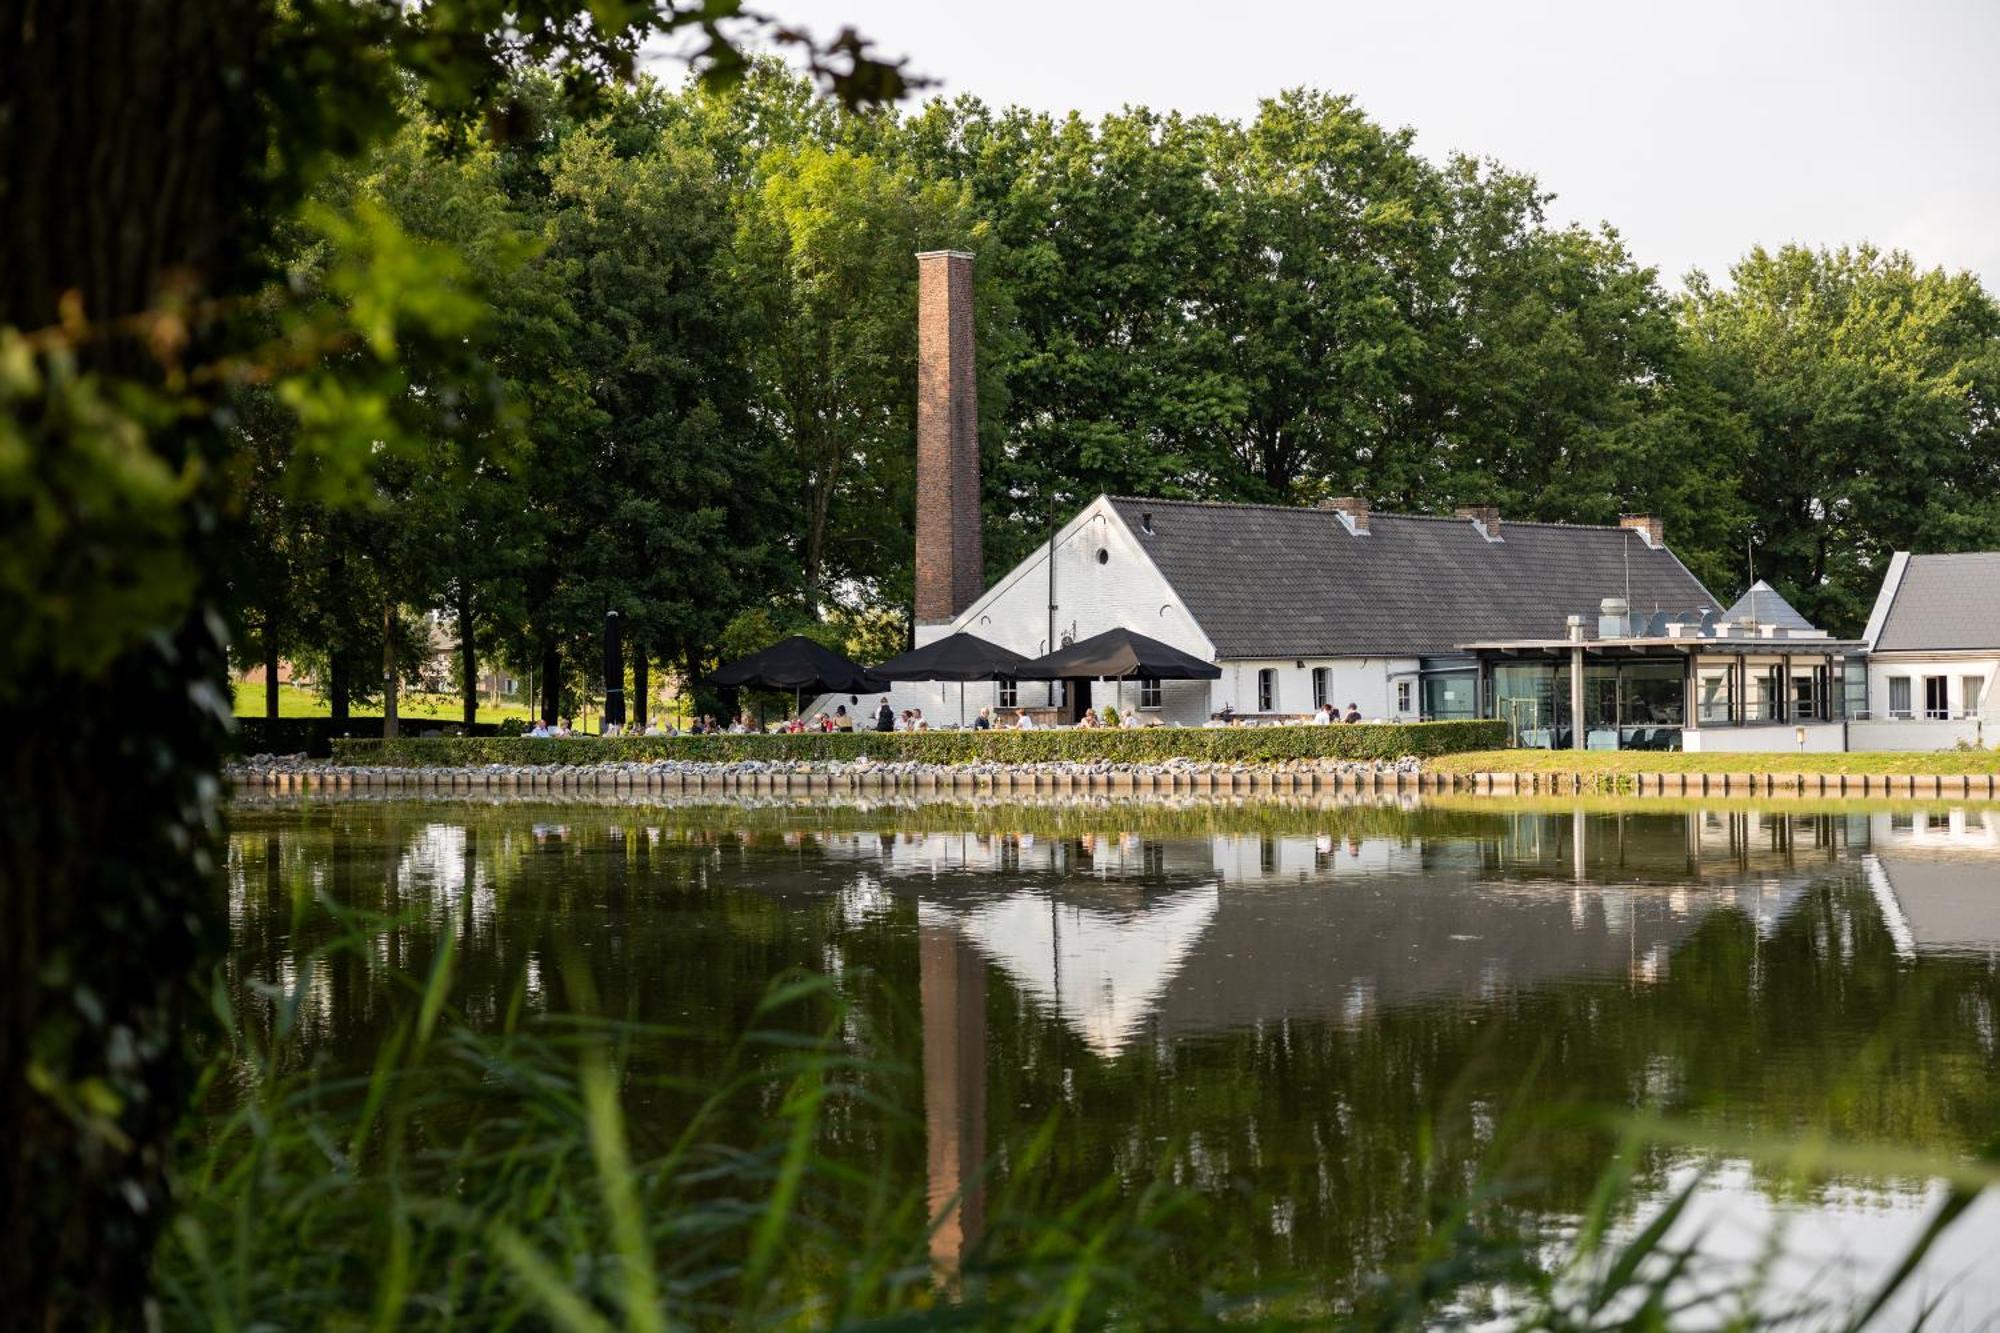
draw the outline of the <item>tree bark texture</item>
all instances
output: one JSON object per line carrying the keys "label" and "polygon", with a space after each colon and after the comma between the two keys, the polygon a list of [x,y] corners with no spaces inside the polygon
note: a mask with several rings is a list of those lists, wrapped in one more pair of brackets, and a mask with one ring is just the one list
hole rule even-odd
{"label": "tree bark texture", "polygon": [[[0,807],[0,1235],[0,1327],[37,1329],[143,1328],[151,1257],[170,1210],[165,1168],[190,1089],[189,1031],[197,976],[220,943],[217,776],[230,696],[212,581],[101,668],[86,670],[40,659],[0,683],[0,727],[9,738],[0,775],[12,797]],[[193,301],[235,289],[269,121],[258,96],[271,16],[262,0],[0,0],[0,324],[31,332],[59,325],[65,306],[92,323],[75,348],[87,370],[147,385],[165,382],[157,350],[130,325],[169,293]],[[213,425],[190,419],[156,429],[147,445],[172,467],[220,455]],[[218,498],[211,481],[186,502],[183,542],[201,570],[211,571]],[[214,352],[213,334],[194,303],[181,356],[191,364]],[[70,421],[21,419],[47,454],[70,448]],[[0,542],[22,516],[0,505]],[[60,480],[46,481],[51,499],[68,502]]]}

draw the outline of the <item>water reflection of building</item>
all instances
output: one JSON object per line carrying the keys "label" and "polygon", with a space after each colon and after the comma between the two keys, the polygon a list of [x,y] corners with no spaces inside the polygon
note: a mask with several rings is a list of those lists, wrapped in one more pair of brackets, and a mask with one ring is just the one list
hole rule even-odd
{"label": "water reflection of building", "polygon": [[1443,998],[1477,1001],[1564,978],[1615,975],[1648,982],[1665,974],[1673,948],[1716,909],[1739,909],[1768,934],[1812,883],[1871,839],[1865,818],[1717,808],[1685,814],[1509,814],[1474,837],[1356,837],[1344,833],[1254,834],[1159,840],[1123,834],[1062,838],[906,834],[877,844],[885,890],[918,893],[924,929],[951,929],[1102,1056],[1114,1059],[1135,1040],[1298,1017],[1358,1023],[1380,1006]]}
{"label": "water reflection of building", "polygon": [[1870,888],[1899,951],[1911,956],[1924,951],[2000,953],[2000,809],[1959,807],[1877,813],[1867,816],[1870,852],[1862,859]]}

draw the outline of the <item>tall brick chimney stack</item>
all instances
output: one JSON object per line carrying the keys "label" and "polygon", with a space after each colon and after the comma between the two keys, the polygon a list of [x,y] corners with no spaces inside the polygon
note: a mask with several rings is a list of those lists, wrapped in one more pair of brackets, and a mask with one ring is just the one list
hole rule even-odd
{"label": "tall brick chimney stack", "polygon": [[973,321],[972,254],[945,250],[919,253],[917,451],[915,537],[915,613],[918,626],[946,624],[972,603],[984,589]]}

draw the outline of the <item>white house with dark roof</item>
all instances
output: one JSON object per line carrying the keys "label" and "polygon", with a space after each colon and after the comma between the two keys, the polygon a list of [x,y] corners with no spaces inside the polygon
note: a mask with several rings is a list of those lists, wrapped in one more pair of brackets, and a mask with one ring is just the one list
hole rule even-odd
{"label": "white house with dark roof", "polygon": [[2000,736],[2000,552],[1923,555],[1899,552],[1892,559],[1866,628],[1868,695],[1867,719],[1852,723],[1851,749],[1948,750],[1960,741],[1991,746]]}

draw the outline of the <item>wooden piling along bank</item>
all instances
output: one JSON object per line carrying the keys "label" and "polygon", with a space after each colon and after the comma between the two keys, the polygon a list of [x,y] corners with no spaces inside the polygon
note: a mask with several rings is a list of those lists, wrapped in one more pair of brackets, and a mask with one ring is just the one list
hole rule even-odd
{"label": "wooden piling along bank", "polygon": [[239,785],[275,792],[406,791],[424,793],[637,793],[795,795],[850,793],[893,793],[915,795],[1096,794],[1229,795],[1351,791],[1480,794],[1629,794],[1675,796],[1843,796],[2000,798],[2000,776],[1803,773],[1523,773],[1327,772],[1268,769],[1070,773],[1031,770],[902,772],[854,770],[831,773],[634,771],[564,768],[512,772],[478,769],[313,768],[240,769],[234,775]]}

